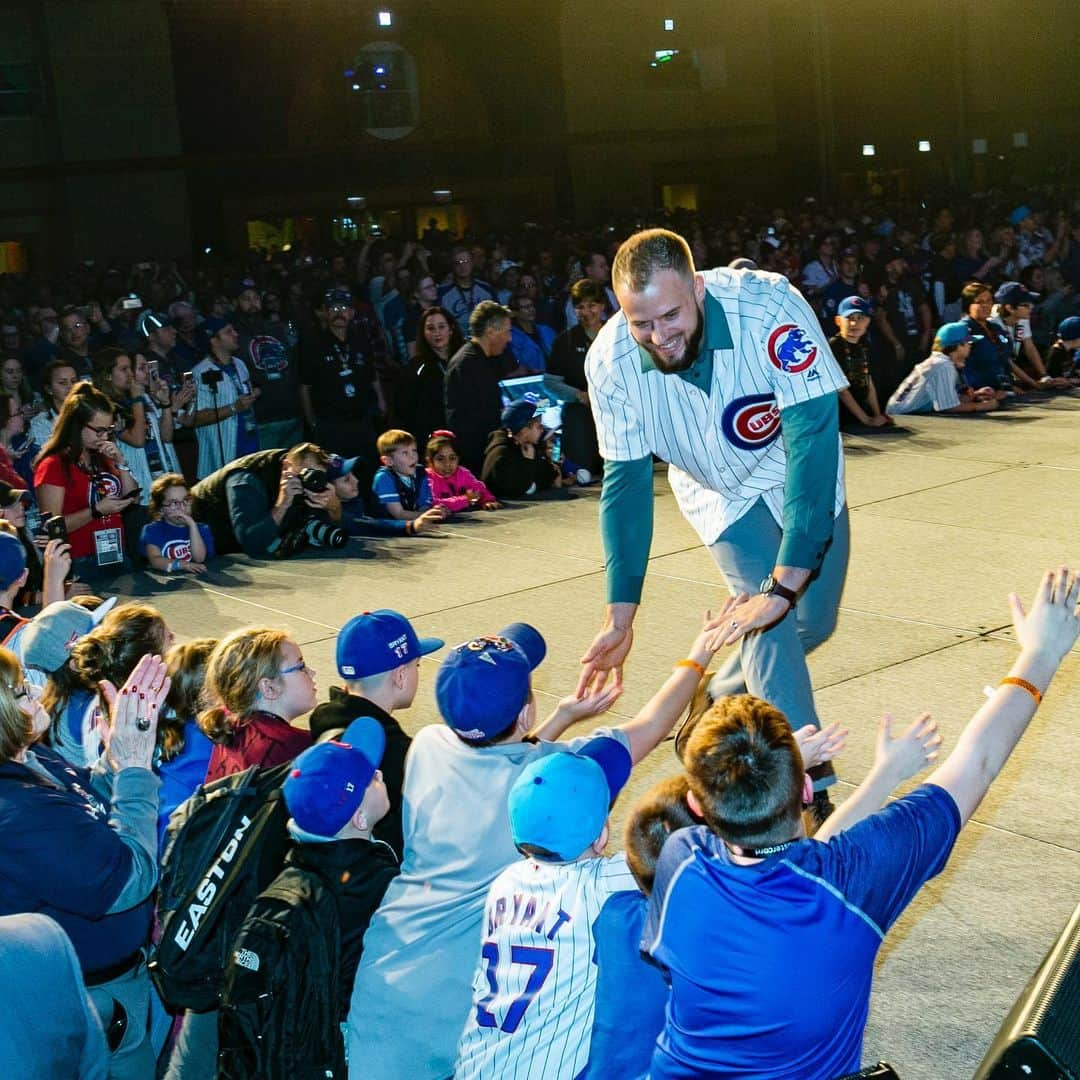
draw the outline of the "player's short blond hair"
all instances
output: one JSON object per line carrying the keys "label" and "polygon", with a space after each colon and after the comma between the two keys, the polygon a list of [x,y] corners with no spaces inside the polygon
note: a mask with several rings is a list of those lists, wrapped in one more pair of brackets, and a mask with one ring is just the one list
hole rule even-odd
{"label": "player's short blond hair", "polygon": [[651,229],[636,233],[623,242],[617,252],[611,269],[612,285],[615,291],[639,293],[645,290],[656,273],[669,269],[691,282],[695,271],[691,251],[685,239],[672,231],[663,229]]}

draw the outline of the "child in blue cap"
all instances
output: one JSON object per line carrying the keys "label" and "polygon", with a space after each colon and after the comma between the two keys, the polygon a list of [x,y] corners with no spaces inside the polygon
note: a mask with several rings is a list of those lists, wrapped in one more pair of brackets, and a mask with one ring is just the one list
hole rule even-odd
{"label": "child in blue cap", "polygon": [[545,756],[529,764],[511,787],[507,803],[511,833],[517,849],[527,857],[510,865],[493,881],[484,906],[480,959],[473,978],[473,1005],[460,1040],[454,1075],[458,1080],[511,1074],[517,1062],[544,1059],[544,1075],[577,1077],[588,1062],[597,975],[593,924],[612,894],[637,888],[623,853],[606,859],[609,808],[630,775],[632,762],[628,748],[611,738],[595,738],[573,752]]}
{"label": "child in blue cap", "polygon": [[1080,385],[1080,363],[1077,358],[1080,353],[1080,316],[1071,316],[1062,320],[1058,326],[1056,339],[1046,355],[1045,364],[1048,375],[1057,379],[1063,379],[1073,386]]}
{"label": "child in blue cap", "polygon": [[419,638],[408,619],[396,611],[381,609],[359,614],[348,621],[337,636],[336,661],[338,673],[345,681],[345,688],[331,687],[329,701],[316,707],[310,717],[309,726],[316,743],[335,738],[360,716],[371,717],[381,726],[386,742],[382,759],[382,772],[390,802],[389,808],[375,829],[375,836],[389,844],[398,855],[402,852],[401,803],[405,758],[411,741],[392,714],[412,706],[419,683],[420,658],[442,649],[445,643],[439,638]]}
{"label": "child in blue cap", "polygon": [[[494,879],[519,857],[506,812],[507,800],[516,780],[535,762],[577,751],[598,739],[613,754],[637,763],[668,735],[687,706],[714,651],[710,632],[721,625],[730,602],[694,641],[688,659],[679,661],[671,677],[637,716],[616,728],[600,728],[584,738],[555,742],[572,723],[603,712],[613,704],[620,691],[614,687],[579,700],[573,696],[562,699],[548,719],[538,724],[530,676],[544,658],[547,646],[538,631],[524,623],[513,624],[495,635],[474,638],[449,651],[436,680],[436,699],[445,724],[425,726],[415,735],[407,762],[403,800],[404,851],[401,875],[392,883],[369,928],[349,1015],[349,1059],[364,1062],[364,1080],[441,1080],[452,1073],[459,1039],[468,1016],[486,897]],[[408,1031],[408,1038],[386,1039],[387,1030]],[[583,845],[599,838],[600,827]]]}

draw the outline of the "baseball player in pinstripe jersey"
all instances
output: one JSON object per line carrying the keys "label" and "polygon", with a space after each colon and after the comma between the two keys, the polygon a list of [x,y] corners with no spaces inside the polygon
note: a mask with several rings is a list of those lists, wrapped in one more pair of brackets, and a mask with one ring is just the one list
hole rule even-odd
{"label": "baseball player in pinstripe jersey", "polygon": [[[695,273],[687,242],[672,232],[657,229],[634,234],[620,248],[613,263],[613,285],[621,306],[596,337],[586,360],[590,399],[606,471],[599,515],[606,556],[608,602],[603,626],[584,656],[579,693],[612,677],[618,682],[633,639],[633,622],[641,597],[652,534],[652,454],[670,463],[669,481],[682,511],[716,561],[732,593],[747,592],[751,597],[732,611],[724,644],[741,643],[710,684],[713,697],[749,691],[783,710],[794,728],[818,722],[805,655],[832,634],[846,571],[849,541],[836,394],[847,385],[810,307],[785,278],[772,273],[724,268]],[[832,809],[824,789],[835,779],[828,765],[815,778],[815,807],[820,818]]]}
{"label": "baseball player in pinstripe jersey", "polygon": [[505,869],[491,886],[486,900],[479,965],[475,973],[473,1006],[459,1044],[454,1080],[568,1080],[579,1075],[588,1064],[597,974],[593,925],[610,895],[637,888],[623,855],[602,857],[608,839],[607,812],[631,772],[631,753],[617,740],[598,736],[571,753],[560,753],[527,766],[510,790],[507,802],[513,840],[526,858]]}

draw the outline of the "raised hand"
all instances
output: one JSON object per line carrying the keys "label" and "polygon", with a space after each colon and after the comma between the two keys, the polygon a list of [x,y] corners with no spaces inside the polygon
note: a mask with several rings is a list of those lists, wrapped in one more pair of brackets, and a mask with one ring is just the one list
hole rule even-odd
{"label": "raised hand", "polygon": [[1009,599],[1013,622],[1017,638],[1023,650],[1033,652],[1057,665],[1074,645],[1080,632],[1080,612],[1077,607],[1080,597],[1080,576],[1071,572],[1064,564],[1055,571],[1047,571],[1041,581],[1028,612],[1017,594],[1010,594]]}
{"label": "raised hand", "polygon": [[943,739],[938,730],[938,726],[929,713],[922,713],[902,732],[894,738],[892,734],[893,717],[887,713],[882,717],[876,742],[874,767],[887,771],[893,786],[911,777],[936,762]]}
{"label": "raised hand", "polygon": [[836,721],[819,729],[811,725],[806,725],[795,731],[794,736],[798,744],[803,761],[804,769],[808,770],[833,759],[844,749],[849,731]]}
{"label": "raised hand", "polygon": [[119,692],[109,680],[102,680],[99,684],[100,691],[109,707],[109,723],[101,729],[101,734],[110,766],[118,772],[126,768],[151,768],[156,742],[156,731],[160,709],[164,702],[171,684],[160,656],[148,654],[140,659]]}

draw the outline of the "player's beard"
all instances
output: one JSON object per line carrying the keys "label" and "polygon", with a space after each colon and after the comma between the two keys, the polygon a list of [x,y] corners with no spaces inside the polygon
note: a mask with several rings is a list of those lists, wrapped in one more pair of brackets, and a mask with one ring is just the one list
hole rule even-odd
{"label": "player's beard", "polygon": [[677,360],[668,359],[663,354],[652,348],[647,349],[657,369],[666,374],[678,373],[691,367],[698,357],[704,332],[704,321],[701,309],[697,307],[697,323],[694,331],[686,340],[686,344],[681,358]]}

